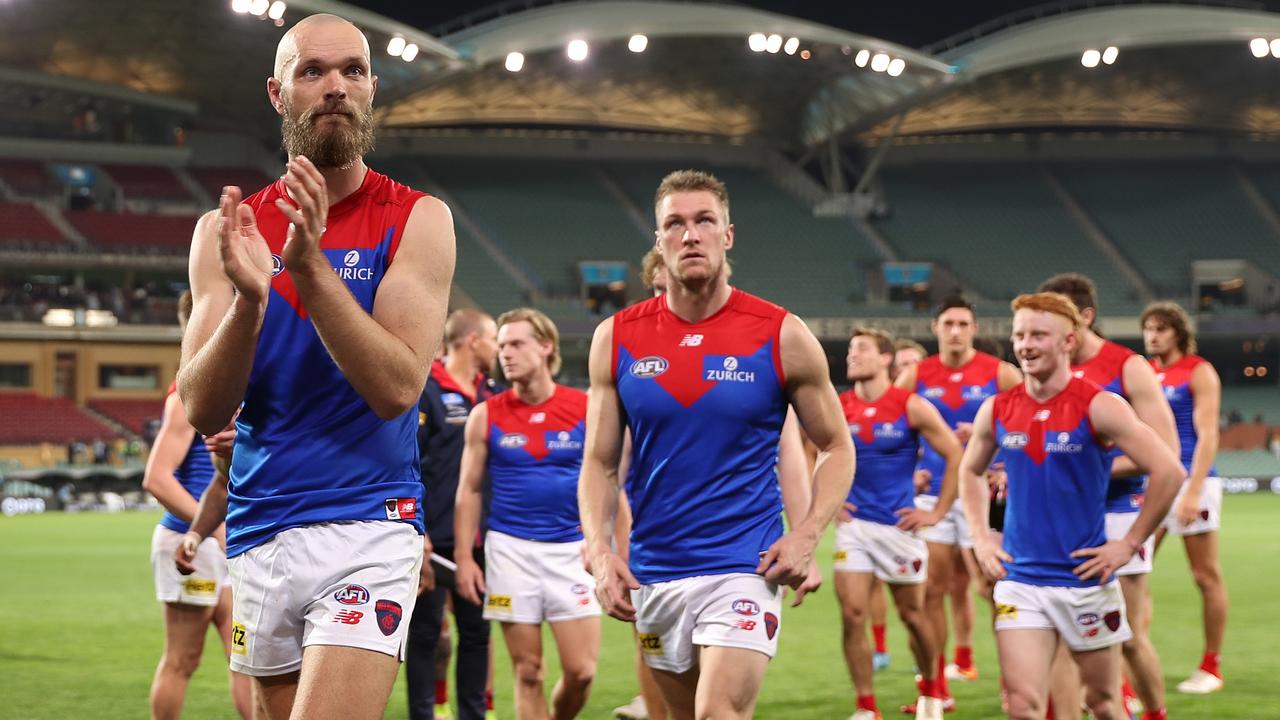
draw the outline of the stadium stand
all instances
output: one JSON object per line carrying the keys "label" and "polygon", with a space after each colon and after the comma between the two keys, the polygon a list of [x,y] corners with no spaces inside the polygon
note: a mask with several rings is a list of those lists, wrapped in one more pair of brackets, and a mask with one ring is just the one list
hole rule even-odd
{"label": "stadium stand", "polygon": [[0,161],[0,178],[19,196],[40,197],[54,196],[60,194],[61,186],[47,170],[42,162],[29,160],[5,159]]}
{"label": "stadium stand", "polygon": [[876,223],[904,260],[934,261],[951,268],[967,285],[992,298],[1009,298],[1032,289],[1040,280],[1056,272],[1073,271],[1087,273],[1098,285],[1101,305],[1108,308],[1135,305],[1134,291],[1119,272],[1102,257],[1038,174],[1037,167],[1029,165],[963,165],[907,166],[886,171],[884,178],[892,215]]}
{"label": "stadium stand", "polygon": [[94,245],[103,250],[136,252],[187,253],[196,221],[196,217],[104,212],[90,209],[68,211],[66,215],[72,224]]}
{"label": "stadium stand", "polygon": [[226,186],[239,186],[246,196],[256,192],[270,183],[274,180],[255,168],[243,167],[194,167],[187,170],[215,201],[221,196],[222,188]]}
{"label": "stadium stand", "polygon": [[100,168],[111,177],[119,186],[127,199],[185,202],[190,203],[195,201],[185,189],[178,177],[168,168],[155,166],[104,164]]}
{"label": "stadium stand", "polygon": [[116,432],[109,426],[86,414],[71,401],[63,398],[47,398],[38,396],[33,393],[2,393],[0,397],[0,444],[17,445],[45,442],[65,443],[76,440],[109,439],[116,436]]}
{"label": "stadium stand", "polygon": [[1185,296],[1190,290],[1192,259],[1247,259],[1270,273],[1280,273],[1280,243],[1259,212],[1249,202],[1227,163],[1172,161],[1166,162],[1063,165],[1056,172],[1109,236],[1150,281],[1159,295]]}
{"label": "stadium stand", "polygon": [[1224,415],[1235,410],[1247,421],[1251,422],[1260,416],[1266,424],[1280,425],[1280,387],[1272,386],[1249,386],[1222,385],[1221,411]]}
{"label": "stadium stand", "polygon": [[55,226],[32,204],[24,202],[0,202],[0,246],[12,249],[60,249],[67,245],[67,241]]}
{"label": "stadium stand", "polygon": [[159,420],[162,416],[164,404],[163,400],[153,399],[95,399],[88,402],[89,408],[115,421],[137,435],[144,435],[146,431],[146,425],[152,421]]}

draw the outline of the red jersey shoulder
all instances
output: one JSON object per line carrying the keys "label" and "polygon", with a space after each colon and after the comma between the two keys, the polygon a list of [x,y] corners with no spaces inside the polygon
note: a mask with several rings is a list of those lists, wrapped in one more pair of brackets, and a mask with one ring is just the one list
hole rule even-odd
{"label": "red jersey shoulder", "polygon": [[732,310],[737,313],[752,315],[771,319],[784,317],[789,313],[785,308],[739,289],[735,288],[734,293],[736,297]]}
{"label": "red jersey shoulder", "polygon": [[421,191],[416,190],[374,170],[369,170],[370,176],[366,185],[366,190],[370,202],[403,205],[411,204],[419,199],[428,195]]}
{"label": "red jersey shoulder", "polygon": [[587,401],[587,394],[579,389],[557,384],[556,395],[556,401],[566,408],[569,412],[575,416],[585,416]]}
{"label": "red jersey shoulder", "polygon": [[875,407],[879,416],[893,421],[905,414],[907,401],[913,393],[898,387],[890,385],[886,392],[874,401],[870,402],[863,400],[853,388],[840,395],[842,405],[846,411],[846,415],[868,407]]}
{"label": "red jersey shoulder", "polygon": [[621,310],[614,314],[614,328],[615,334],[624,326],[638,319],[658,314],[661,310],[664,299],[661,295],[637,303]]}

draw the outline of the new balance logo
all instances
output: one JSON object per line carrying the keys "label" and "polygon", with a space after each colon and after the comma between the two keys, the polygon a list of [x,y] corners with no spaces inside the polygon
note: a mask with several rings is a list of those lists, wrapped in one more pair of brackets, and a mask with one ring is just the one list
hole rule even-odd
{"label": "new balance logo", "polygon": [[335,613],[333,622],[351,625],[358,624],[361,620],[364,613],[360,611],[350,610],[345,609]]}
{"label": "new balance logo", "polygon": [[677,345],[681,347],[697,347],[702,344],[704,336],[701,334],[686,334]]}

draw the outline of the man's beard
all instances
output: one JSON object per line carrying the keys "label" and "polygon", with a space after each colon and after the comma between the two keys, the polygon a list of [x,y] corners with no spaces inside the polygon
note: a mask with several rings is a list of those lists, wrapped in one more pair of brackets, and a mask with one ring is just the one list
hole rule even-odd
{"label": "man's beard", "polygon": [[[284,148],[290,156],[304,155],[319,169],[340,169],[349,167],[374,148],[375,136],[371,103],[363,108],[354,108],[344,103],[332,104],[307,110],[295,117],[291,102],[285,100],[282,121],[282,136]],[[349,124],[336,126],[324,131],[319,130],[315,122],[317,114],[346,111]]]}

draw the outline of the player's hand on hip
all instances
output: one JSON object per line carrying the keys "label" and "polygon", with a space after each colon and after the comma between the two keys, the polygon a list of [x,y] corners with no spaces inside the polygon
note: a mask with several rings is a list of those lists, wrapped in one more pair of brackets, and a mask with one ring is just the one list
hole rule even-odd
{"label": "player's hand on hip", "polygon": [[476,560],[457,555],[457,570],[455,574],[455,583],[457,592],[468,602],[478,606],[482,605],[486,589],[483,572],[475,561]]}
{"label": "player's hand on hip", "polygon": [[282,254],[284,265],[292,270],[298,269],[310,262],[324,259],[320,249],[321,238],[327,225],[328,199],[325,179],[312,163],[306,157],[299,155],[289,161],[284,179],[292,204],[282,197],[277,199],[274,204],[291,223]]}
{"label": "player's hand on hip", "polygon": [[1071,553],[1072,558],[1089,558],[1072,570],[1082,580],[1088,580],[1097,577],[1099,581],[1104,583],[1110,580],[1115,571],[1129,562],[1136,550],[1123,540],[1113,540],[1096,547],[1079,549]]}
{"label": "player's hand on hip", "polygon": [[973,427],[973,423],[967,422],[961,422],[956,425],[954,432],[961,445],[967,445],[968,442],[972,435]]}
{"label": "player's hand on hip", "polygon": [[998,533],[990,532],[982,538],[975,538],[974,547],[975,556],[980,567],[985,575],[993,581],[1002,579],[1008,574],[1003,563],[1012,562],[1013,558],[1001,547],[1002,536]]}
{"label": "player's hand on hip", "polygon": [[1196,520],[1199,514],[1199,499],[1188,495],[1181,499],[1175,507],[1176,519],[1179,526],[1184,527],[1188,526]]}
{"label": "player's hand on hip", "polygon": [[767,581],[777,585],[785,585],[797,590],[808,576],[810,564],[813,560],[814,544],[807,541],[793,532],[782,536],[762,554],[755,572],[764,576]]}
{"label": "player's hand on hip", "polygon": [[271,254],[265,240],[257,226],[254,212],[248,205],[241,203],[241,193],[239,187],[227,186],[220,198],[217,228],[219,254],[223,271],[241,296],[253,302],[265,302],[269,288],[273,270]]}
{"label": "player's hand on hip", "polygon": [[213,435],[205,436],[204,441],[205,446],[208,451],[215,456],[230,460],[233,451],[236,432],[234,421],[223,430]]}
{"label": "player's hand on hip", "polygon": [[195,570],[194,564],[197,551],[202,540],[196,533],[188,531],[181,539],[175,552],[175,564],[179,572],[183,575],[191,575]]}
{"label": "player's hand on hip", "polygon": [[917,508],[901,508],[894,513],[900,518],[895,526],[906,532],[912,532],[938,524],[942,518],[938,513]]}
{"label": "player's hand on hip", "polygon": [[592,560],[592,572],[596,582],[596,595],[604,611],[612,617],[627,622],[634,622],[636,618],[636,610],[631,601],[631,590],[638,590],[640,586],[621,557],[611,551],[594,553]]}
{"label": "player's hand on hip", "polygon": [[836,523],[846,523],[851,522],[854,518],[854,514],[857,510],[857,506],[850,502],[846,501],[837,513],[836,518]]}
{"label": "player's hand on hip", "polygon": [[803,582],[796,588],[795,599],[791,605],[793,607],[797,607],[801,605],[806,595],[818,591],[822,585],[823,577],[820,569],[815,559],[811,561],[808,573]]}
{"label": "player's hand on hip", "polygon": [[918,469],[913,474],[913,483],[916,494],[923,493],[929,486],[933,477],[931,471],[924,469]]}

